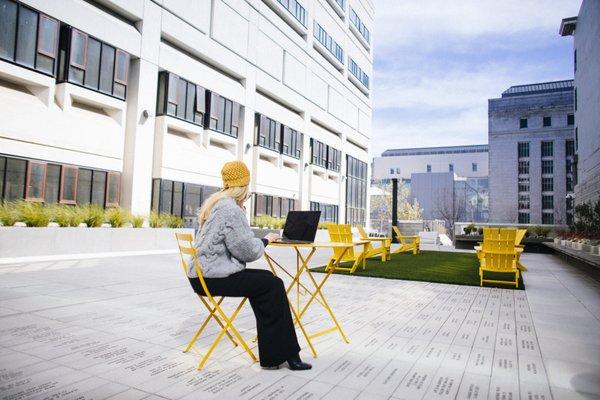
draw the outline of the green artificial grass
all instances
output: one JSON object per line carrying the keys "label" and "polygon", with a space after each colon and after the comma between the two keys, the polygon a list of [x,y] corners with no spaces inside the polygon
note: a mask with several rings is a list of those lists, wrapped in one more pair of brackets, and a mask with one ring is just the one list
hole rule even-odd
{"label": "green artificial grass", "polygon": [[[478,259],[474,253],[423,251],[416,255],[409,253],[403,253],[392,255],[391,260],[382,263],[380,258],[371,258],[366,260],[366,270],[359,266],[353,275],[382,278],[420,281],[475,286],[481,285],[478,271],[479,265]],[[513,280],[514,274],[493,273],[485,272],[484,279]],[[514,288],[514,286],[500,284],[484,283],[485,287]],[[518,289],[523,290],[524,286],[522,278],[520,275]],[[324,272],[325,266],[311,269],[315,272]],[[337,270],[333,273],[349,275],[349,272]],[[353,264],[345,262],[340,265],[344,267],[349,267]]]}

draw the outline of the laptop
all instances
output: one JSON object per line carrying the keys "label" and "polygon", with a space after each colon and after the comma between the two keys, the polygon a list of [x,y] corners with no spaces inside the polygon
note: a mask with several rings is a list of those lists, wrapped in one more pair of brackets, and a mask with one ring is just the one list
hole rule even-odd
{"label": "laptop", "polygon": [[289,211],[287,215],[282,237],[281,239],[274,241],[274,243],[313,243],[315,238],[320,217],[321,211]]}

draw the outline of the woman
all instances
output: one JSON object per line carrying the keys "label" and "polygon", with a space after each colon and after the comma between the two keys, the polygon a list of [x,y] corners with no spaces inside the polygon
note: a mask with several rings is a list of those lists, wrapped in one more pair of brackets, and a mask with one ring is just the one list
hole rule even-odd
{"label": "woman", "polygon": [[[266,245],[280,236],[272,233],[260,239],[254,237],[243,209],[243,204],[249,197],[250,172],[242,161],[233,161],[225,164],[222,170],[223,189],[209,197],[201,208],[198,216],[200,231],[195,240],[195,246],[203,275],[208,288],[212,295],[234,297],[247,297],[256,316],[260,365],[265,368],[277,368],[286,361],[291,370],[302,370],[311,369],[311,365],[301,361],[299,354],[300,349],[297,339],[283,282],[269,271],[256,269],[246,269],[246,263],[257,260],[262,256]],[[198,294],[203,295],[203,290],[191,262],[187,273],[192,286]]]}

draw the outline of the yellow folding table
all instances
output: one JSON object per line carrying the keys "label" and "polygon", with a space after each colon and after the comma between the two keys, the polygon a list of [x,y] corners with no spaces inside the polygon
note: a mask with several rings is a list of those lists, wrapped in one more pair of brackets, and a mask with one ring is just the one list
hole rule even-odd
{"label": "yellow folding table", "polygon": [[[348,339],[337,320],[322,291],[323,286],[335,269],[339,267],[339,263],[344,259],[340,257],[335,261],[329,261],[323,278],[319,283],[310,270],[309,263],[317,249],[329,248],[333,250],[341,250],[343,254],[357,245],[363,245],[369,242],[364,242],[345,243],[337,242],[293,243],[271,243],[267,249],[273,247],[284,247],[293,248],[296,253],[296,270],[295,274],[291,273],[274,259],[266,250],[264,254],[268,264],[273,273],[277,275],[276,267],[293,279],[286,289],[290,306],[294,319],[294,323],[298,325],[310,348],[312,355],[316,358],[317,354],[311,339],[336,331],[338,331],[344,341],[349,344]],[[302,318],[314,300],[321,304],[328,314],[334,325],[329,328],[309,334],[302,322]],[[308,277],[310,282],[314,288],[310,288],[300,280],[305,273]],[[301,304],[301,295],[308,295],[308,299],[305,304]],[[296,289],[296,300],[292,299],[291,293],[294,288]],[[309,250],[307,254],[303,255],[300,249],[305,249]]]}

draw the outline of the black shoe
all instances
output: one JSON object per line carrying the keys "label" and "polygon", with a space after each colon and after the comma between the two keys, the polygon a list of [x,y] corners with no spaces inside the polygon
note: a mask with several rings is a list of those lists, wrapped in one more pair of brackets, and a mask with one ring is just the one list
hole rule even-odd
{"label": "black shoe", "polygon": [[287,361],[289,369],[294,371],[305,370],[310,370],[312,367],[312,365],[307,363],[303,362],[298,358],[297,360],[289,360]]}

